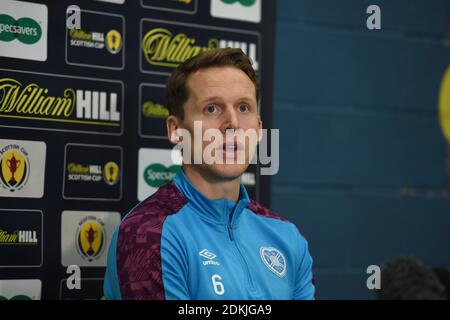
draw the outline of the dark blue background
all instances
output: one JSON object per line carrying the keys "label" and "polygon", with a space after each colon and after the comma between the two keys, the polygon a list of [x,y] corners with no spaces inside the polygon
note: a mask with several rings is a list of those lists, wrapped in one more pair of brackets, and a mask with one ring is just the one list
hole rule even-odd
{"label": "dark blue background", "polygon": [[[310,250],[315,262],[314,269],[319,299],[373,298],[374,293],[366,289],[366,267],[402,255],[414,255],[430,266],[450,266],[450,210],[448,162],[449,148],[438,122],[438,96],[443,74],[450,62],[450,2],[446,0],[382,0],[378,1],[354,0],[301,0],[297,1],[277,1],[277,22],[275,63],[274,128],[280,128],[280,172],[272,180],[272,207],[298,225],[310,243]],[[381,7],[381,30],[370,31],[366,27],[366,7],[375,3]]]}

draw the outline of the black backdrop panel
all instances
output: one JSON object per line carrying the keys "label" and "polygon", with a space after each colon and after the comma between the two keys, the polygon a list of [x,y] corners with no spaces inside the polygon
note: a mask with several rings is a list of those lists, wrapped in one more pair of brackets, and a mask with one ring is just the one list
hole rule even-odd
{"label": "black backdrop panel", "polygon": [[[164,84],[170,71],[185,59],[203,50],[218,47],[240,47],[252,58],[262,82],[261,113],[265,128],[271,127],[271,113],[275,12],[275,2],[255,0],[251,6],[243,6],[237,0],[232,6],[221,0],[174,1],[170,0],[24,1],[2,0],[0,4],[0,269],[0,298],[63,299],[100,299],[107,248],[113,232],[119,221],[138,201],[139,196],[152,189],[146,184],[153,183],[146,174],[151,170],[164,170],[171,174],[176,168],[167,162],[167,152],[171,147],[166,138],[164,120],[167,115],[165,107]],[[270,177],[258,175],[258,166],[251,165],[245,179],[251,197],[270,206]],[[77,264],[81,267],[82,290],[72,291],[66,287],[67,264]],[[81,10],[80,29],[68,29],[66,9],[71,5],[77,5]],[[139,154],[146,155],[146,159],[139,159]],[[148,188],[139,191],[140,185]]]}

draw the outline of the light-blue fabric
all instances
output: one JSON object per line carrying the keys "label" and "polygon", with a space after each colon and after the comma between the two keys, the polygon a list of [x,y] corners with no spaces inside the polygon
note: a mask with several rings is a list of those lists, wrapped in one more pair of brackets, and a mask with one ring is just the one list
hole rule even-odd
{"label": "light-blue fabric", "polygon": [[[173,179],[176,185],[189,202],[177,214],[168,216],[163,227],[161,246],[161,251],[163,278],[166,299],[314,299],[315,288],[312,282],[312,259],[308,251],[307,242],[292,223],[258,215],[246,207],[251,202],[244,187],[241,183],[239,200],[236,204],[226,199],[210,200],[196,189],[182,171]],[[285,273],[282,277],[270,270],[263,261],[260,251],[262,247],[273,248],[281,252],[285,259]],[[205,250],[217,256],[212,259],[205,258],[199,253]]]}
{"label": "light-blue fabric", "polygon": [[[307,242],[292,223],[255,213],[247,207],[250,201],[245,187],[241,184],[239,200],[235,203],[226,199],[210,200],[195,188],[181,170],[174,179],[174,183],[188,202],[182,209],[166,218],[162,228],[161,251],[162,276],[165,296],[167,300],[182,299],[206,300],[217,299],[234,299],[238,300],[257,299],[315,299],[315,288],[312,277],[312,259],[309,253]],[[104,288],[106,298],[121,299],[120,290],[116,273],[115,256],[117,233],[111,243]]]}
{"label": "light-blue fabric", "polygon": [[121,292],[120,292],[118,276],[117,271],[116,256],[117,244],[117,240],[119,229],[118,227],[114,232],[108,252],[107,263],[107,267],[104,280],[103,287],[104,295],[107,300],[121,300]]}

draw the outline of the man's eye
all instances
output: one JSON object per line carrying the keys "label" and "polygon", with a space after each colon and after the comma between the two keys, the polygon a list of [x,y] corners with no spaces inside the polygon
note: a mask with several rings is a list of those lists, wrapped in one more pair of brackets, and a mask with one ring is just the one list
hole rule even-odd
{"label": "man's eye", "polygon": [[217,112],[217,107],[213,105],[210,105],[206,107],[205,110],[208,113],[213,113]]}
{"label": "man's eye", "polygon": [[249,109],[250,108],[246,105],[240,105],[238,109],[239,109],[239,112],[247,112]]}

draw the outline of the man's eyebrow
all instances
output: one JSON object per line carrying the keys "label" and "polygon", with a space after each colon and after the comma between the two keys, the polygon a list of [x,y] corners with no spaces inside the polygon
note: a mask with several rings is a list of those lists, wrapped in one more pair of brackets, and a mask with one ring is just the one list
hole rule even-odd
{"label": "man's eyebrow", "polygon": [[245,96],[241,98],[238,100],[252,102],[256,101],[256,98],[249,96]]}
{"label": "man's eyebrow", "polygon": [[[223,98],[219,96],[212,96],[201,100],[200,103],[205,103],[215,101],[219,101],[223,100]],[[253,102],[257,99],[255,99],[250,96],[243,96],[236,100],[239,101]]]}
{"label": "man's eyebrow", "polygon": [[216,100],[222,100],[222,98],[218,96],[212,96],[201,100],[200,102],[203,103],[210,102]]}

